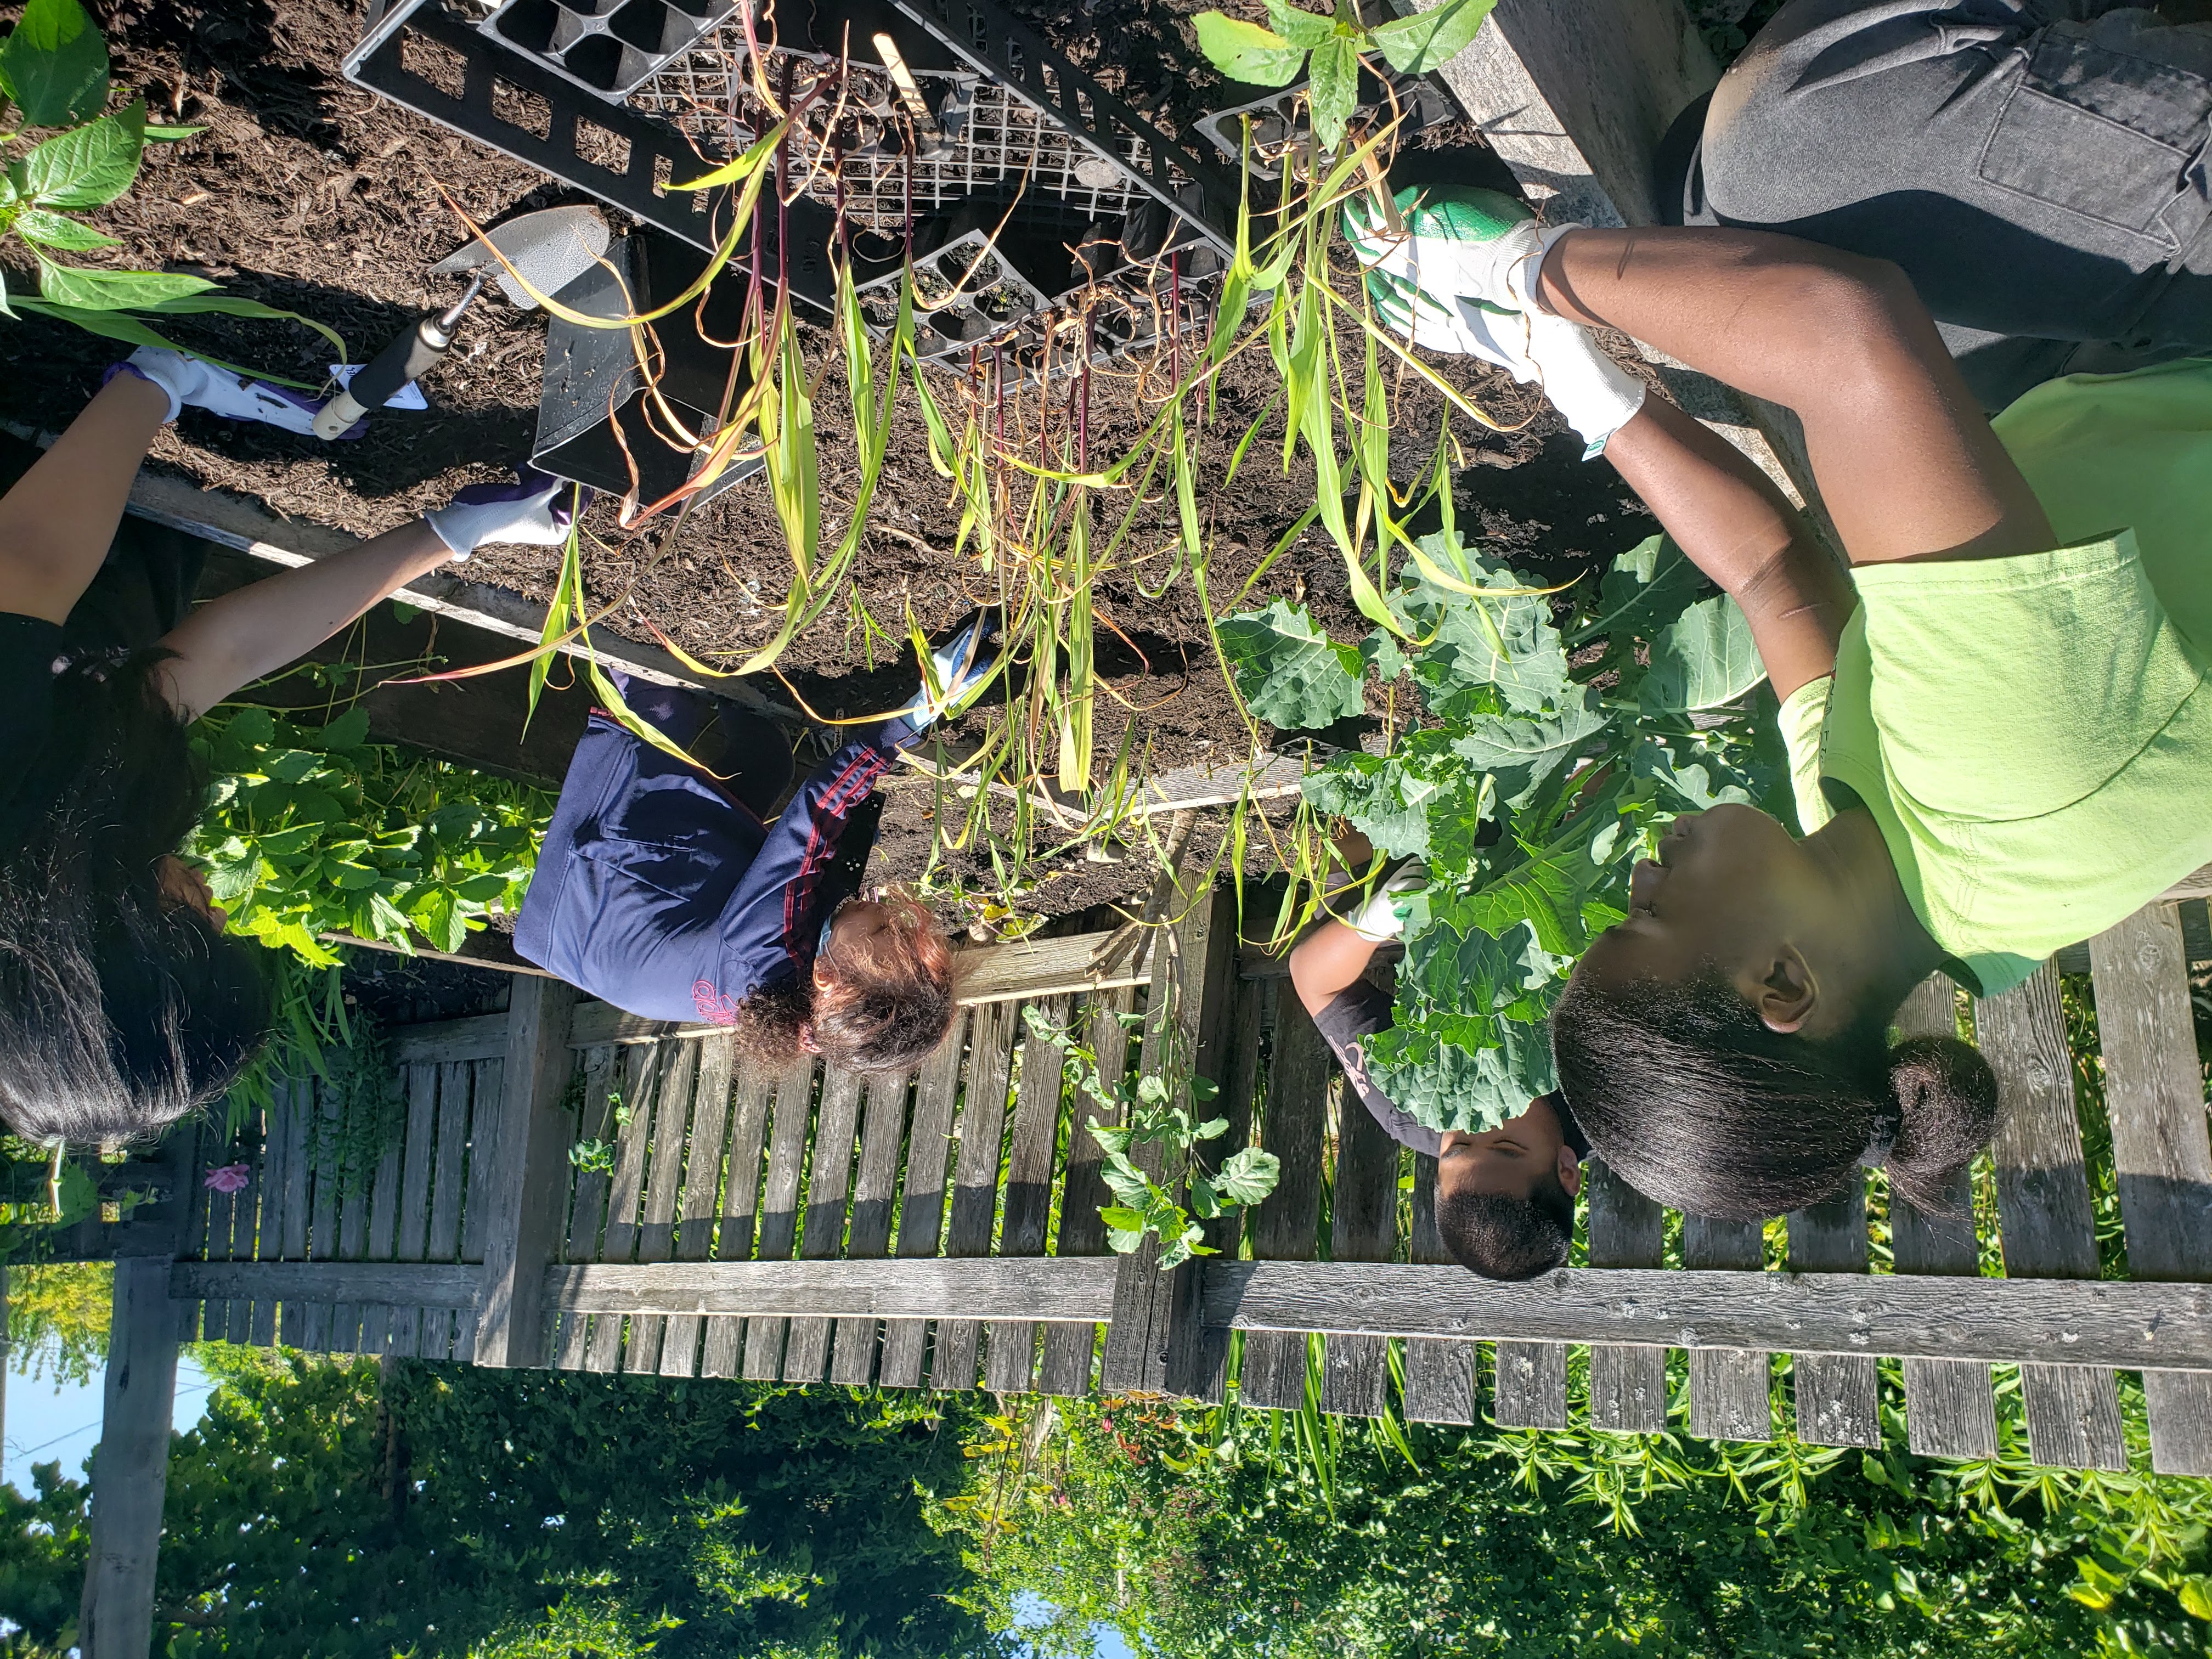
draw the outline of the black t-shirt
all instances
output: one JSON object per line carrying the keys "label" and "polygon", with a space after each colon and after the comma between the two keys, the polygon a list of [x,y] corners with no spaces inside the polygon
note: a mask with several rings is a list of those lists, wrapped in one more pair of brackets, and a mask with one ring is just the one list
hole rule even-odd
{"label": "black t-shirt", "polygon": [[[1435,1156],[1441,1151],[1441,1133],[1423,1125],[1389,1100],[1370,1081],[1360,1040],[1394,1025],[1391,994],[1362,980],[1340,992],[1316,1018],[1316,1024],[1366,1109],[1394,1140],[1420,1153]],[[1561,1097],[1555,1093],[1550,1098],[1565,1142],[1581,1159],[1589,1157],[1589,1144]]]}
{"label": "black t-shirt", "polygon": [[47,620],[0,611],[0,850],[4,850],[46,806],[53,781],[55,721],[54,683],[56,663],[64,651],[64,628]]}

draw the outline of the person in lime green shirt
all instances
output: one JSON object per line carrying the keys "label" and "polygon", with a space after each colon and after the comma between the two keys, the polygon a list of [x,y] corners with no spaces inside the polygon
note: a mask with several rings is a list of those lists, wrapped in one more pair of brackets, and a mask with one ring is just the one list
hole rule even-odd
{"label": "person in lime green shirt", "polygon": [[[1901,1195],[1939,1211],[1946,1182],[1993,1133],[1996,1085],[1978,1053],[1950,1036],[1887,1043],[1891,1019],[1910,990],[1940,967],[1984,994],[2018,983],[2051,951],[2113,925],[2212,856],[2212,361],[2189,359],[2125,376],[2081,376],[2039,386],[1990,423],[1898,267],[1762,231],[1433,227],[1414,215],[1406,238],[1364,240],[1362,254],[1389,282],[1418,339],[1480,351],[1516,327],[1522,364],[1644,500],[1686,553],[1741,606],[1783,707],[1805,836],[1746,806],[1681,817],[1632,876],[1629,918],[1591,944],[1552,1018],[1559,1086],[1597,1156],[1649,1196],[1697,1214],[1759,1219],[1833,1197],[1860,1164],[1886,1164]],[[1582,330],[1601,323],[1801,417],[1816,480],[1852,568],[1840,568],[1772,483],[1717,436],[1657,398],[1589,396],[1596,349]]]}

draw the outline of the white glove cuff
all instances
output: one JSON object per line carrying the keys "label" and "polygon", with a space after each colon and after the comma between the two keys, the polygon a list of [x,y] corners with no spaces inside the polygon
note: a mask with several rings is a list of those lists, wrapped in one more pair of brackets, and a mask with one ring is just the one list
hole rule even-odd
{"label": "white glove cuff", "polygon": [[483,538],[482,528],[470,522],[472,516],[469,508],[449,507],[432,511],[424,516],[424,522],[453,554],[452,563],[465,563]]}
{"label": "white glove cuff", "polygon": [[1638,412],[1646,396],[1646,386],[1604,355],[1587,330],[1549,313],[1528,313],[1528,353],[1546,394],[1568,423],[1586,441],[1585,460],[1601,454],[1610,437]]}

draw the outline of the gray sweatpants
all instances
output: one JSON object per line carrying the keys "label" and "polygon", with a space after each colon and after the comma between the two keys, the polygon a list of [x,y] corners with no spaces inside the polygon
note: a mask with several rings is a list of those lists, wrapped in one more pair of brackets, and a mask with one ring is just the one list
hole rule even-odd
{"label": "gray sweatpants", "polygon": [[1984,404],[1995,410],[2028,386],[2061,373],[2124,368],[2212,347],[2212,25],[2167,25],[2150,11],[2083,0],[1790,0],[1722,80],[1705,112],[1690,111],[1662,154],[1661,202],[1681,204],[1682,222],[1772,229],[1899,264],[1908,272]]}

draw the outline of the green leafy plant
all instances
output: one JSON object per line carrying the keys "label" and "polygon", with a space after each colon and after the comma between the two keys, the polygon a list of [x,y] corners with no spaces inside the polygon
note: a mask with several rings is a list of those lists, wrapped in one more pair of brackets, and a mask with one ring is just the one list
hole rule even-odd
{"label": "green leafy plant", "polygon": [[441,951],[455,951],[490,913],[520,908],[554,803],[547,793],[368,741],[368,715],[359,707],[321,728],[301,726],[263,708],[246,708],[212,715],[196,730],[195,746],[216,781],[210,803],[187,849],[207,865],[216,902],[230,911],[230,929],[292,951],[312,967],[331,967],[338,960],[323,935],[349,932],[413,951],[420,940]]}
{"label": "green leafy plant", "polygon": [[1211,11],[1200,13],[1193,19],[1200,48],[1216,68],[1235,79],[1267,87],[1282,87],[1305,73],[1315,137],[1325,155],[1340,148],[1358,100],[1358,75],[1362,56],[1373,52],[1402,74],[1424,74],[1441,67],[1470,42],[1497,0],[1444,0],[1432,9],[1371,26],[1361,21],[1356,0],[1338,0],[1330,16],[1307,12],[1285,0],[1267,0],[1271,28]]}
{"label": "green leafy plant", "polygon": [[[343,343],[333,331],[300,315],[222,292],[205,278],[188,275],[87,266],[58,258],[118,247],[118,241],[76,216],[116,201],[136,183],[147,143],[188,139],[204,129],[150,123],[143,98],[110,112],[109,57],[105,40],[76,0],[28,0],[15,27],[0,45],[0,121],[12,110],[20,124],[0,136],[0,246],[11,235],[34,258],[40,278],[36,295],[9,295],[0,278],[0,314],[39,313],[130,344],[174,347],[143,319],[209,313],[299,322],[325,335],[343,356]],[[33,129],[50,131],[34,143],[26,137]]]}

